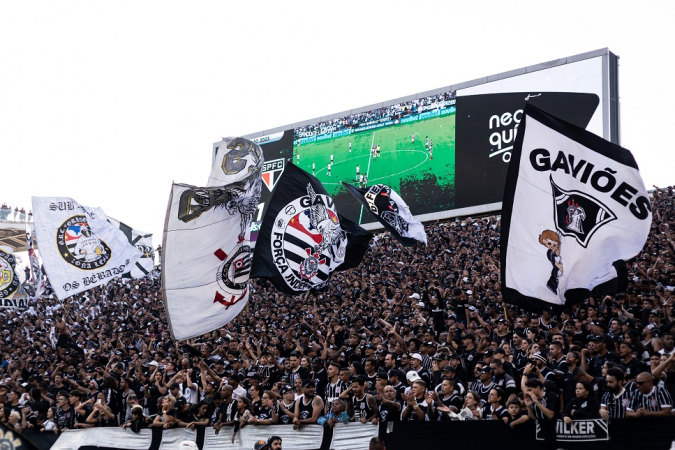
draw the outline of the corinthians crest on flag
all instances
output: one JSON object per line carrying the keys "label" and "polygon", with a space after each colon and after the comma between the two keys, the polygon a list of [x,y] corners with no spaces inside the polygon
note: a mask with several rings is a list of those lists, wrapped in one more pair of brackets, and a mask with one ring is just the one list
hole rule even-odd
{"label": "corinthians crest on flag", "polygon": [[254,256],[252,277],[268,278],[281,290],[289,294],[297,294],[313,288],[323,288],[328,282],[332,272],[344,270],[357,266],[365,254],[371,234],[357,225],[339,215],[334,202],[317,179],[293,165],[289,164],[281,176],[265,215],[257,242]]}
{"label": "corinthians crest on flag", "polygon": [[251,224],[257,211],[261,193],[261,169],[264,162],[260,146],[240,137],[223,142],[215,159],[208,187],[198,187],[182,184],[173,184],[166,217],[163,241],[162,268],[162,278],[166,312],[173,337],[179,341],[198,336],[225,325],[238,315],[248,301],[251,264],[251,251],[250,240]]}
{"label": "corinthians crest on flag", "polygon": [[627,280],[625,261],[638,254],[646,241],[651,225],[651,205],[636,163],[630,152],[574,125],[570,124],[528,104],[525,108],[511,160],[504,194],[501,237],[501,266],[505,301],[537,310],[553,305],[570,305],[584,300],[590,296],[602,296],[622,290]]}
{"label": "corinthians crest on flag", "polygon": [[140,256],[140,252],[130,244],[122,232],[111,224],[101,208],[91,208],[81,205],[71,198],[59,197],[32,197],[35,232],[40,239],[40,251],[46,273],[57,297],[62,300],[73,295],[103,284],[124,273]]}
{"label": "corinthians crest on flag", "polygon": [[427,243],[427,237],[422,224],[414,218],[408,206],[398,194],[389,187],[382,184],[378,184],[371,186],[366,189],[357,188],[347,183],[343,183],[348,191],[374,215],[381,224],[397,239],[405,246],[414,246],[416,241]]}

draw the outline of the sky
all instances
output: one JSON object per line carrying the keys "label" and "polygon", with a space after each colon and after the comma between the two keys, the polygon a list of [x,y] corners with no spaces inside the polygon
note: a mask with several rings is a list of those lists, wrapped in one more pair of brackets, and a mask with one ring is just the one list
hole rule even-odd
{"label": "sky", "polygon": [[45,1],[0,3],[0,202],[30,209],[31,196],[65,196],[91,207],[101,206],[107,214],[140,230],[155,234],[154,245],[159,245],[172,181],[205,186],[210,171],[212,144],[225,136],[243,135],[606,47],[619,56],[622,145],[634,153],[647,188],[675,184],[672,130],[675,91],[670,80],[675,70],[670,48],[675,41],[675,1],[634,2],[450,1],[233,2],[213,1],[186,2],[164,1]]}

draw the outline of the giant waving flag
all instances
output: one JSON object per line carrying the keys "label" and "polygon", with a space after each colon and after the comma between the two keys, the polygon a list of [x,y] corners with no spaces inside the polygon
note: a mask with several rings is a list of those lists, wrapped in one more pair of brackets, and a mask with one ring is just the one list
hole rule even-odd
{"label": "giant waving flag", "polygon": [[591,295],[597,296],[610,294],[622,289],[627,281],[625,262],[639,253],[646,242],[652,219],[649,197],[632,154],[628,151],[576,126],[548,114],[528,104],[525,109],[510,163],[504,195],[501,238],[501,266],[505,300],[534,310],[555,306],[570,305],[584,300]]}
{"label": "giant waving flag", "polygon": [[163,242],[162,267],[162,278],[166,312],[173,337],[179,341],[200,335],[223,326],[235,318],[244,307],[250,294],[249,281],[251,264],[250,228],[254,216],[257,212],[261,191],[261,171],[264,161],[261,148],[256,144],[240,137],[223,141],[216,154],[208,187],[198,187],[182,184],[173,184],[166,217]]}
{"label": "giant waving flag", "polygon": [[81,205],[71,198],[61,197],[32,197],[35,232],[40,240],[41,257],[52,288],[59,299],[63,300],[73,295],[104,284],[125,272],[142,254],[130,244],[120,229],[112,225],[101,208],[91,208]]}
{"label": "giant waving flag", "polygon": [[393,190],[388,186],[381,184],[376,184],[364,189],[353,186],[343,182],[347,189],[391,234],[405,246],[414,246],[417,241],[427,244],[427,238],[423,224],[414,218],[408,206],[402,198]]}
{"label": "giant waving flag", "polygon": [[338,214],[334,202],[318,179],[289,163],[281,176],[267,209],[256,244],[252,277],[269,278],[278,289],[289,294],[298,294],[313,288],[323,288],[328,282],[332,272],[356,267],[362,261],[372,234]]}

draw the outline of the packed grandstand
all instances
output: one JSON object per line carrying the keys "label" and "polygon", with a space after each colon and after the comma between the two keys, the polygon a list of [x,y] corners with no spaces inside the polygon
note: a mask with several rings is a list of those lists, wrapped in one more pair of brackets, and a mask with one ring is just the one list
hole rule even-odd
{"label": "packed grandstand", "polygon": [[670,416],[675,392],[675,363],[673,305],[675,282],[675,190],[671,187],[653,191],[653,225],[642,254],[627,263],[629,277],[627,290],[612,296],[593,298],[563,311],[528,312],[502,302],[499,254],[500,218],[495,216],[427,224],[428,245],[406,249],[386,233],[375,237],[360,267],[336,274],[325,290],[294,297],[284,295],[264,280],[253,280],[253,294],[241,315],[227,326],[184,343],[170,338],[163,304],[159,268],[143,279],[120,279],[62,302],[48,292],[25,309],[2,308],[0,387],[0,422],[19,433],[29,428],[36,432],[59,433],[67,429],[122,426],[137,431],[143,428],[210,427],[218,430],[273,424],[334,426],[338,423],[394,421],[499,420],[514,428],[533,419],[559,417],[566,422],[586,418],[632,418]]}

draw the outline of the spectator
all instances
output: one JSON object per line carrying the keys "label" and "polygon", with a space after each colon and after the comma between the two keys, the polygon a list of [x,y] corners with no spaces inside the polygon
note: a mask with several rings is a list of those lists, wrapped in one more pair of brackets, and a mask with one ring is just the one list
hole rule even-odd
{"label": "spectator", "polygon": [[349,422],[349,417],[346,411],[346,404],[344,400],[337,398],[333,403],[331,412],[319,418],[317,421],[318,424],[332,428],[338,423],[343,423],[345,424]]}
{"label": "spectator", "polygon": [[606,377],[607,381],[607,390],[602,397],[600,407],[600,416],[606,420],[612,418],[626,418],[626,409],[630,406],[631,398],[631,393],[624,388],[625,380],[625,375],[621,369],[616,367],[608,369]]}
{"label": "spectator", "polygon": [[626,414],[628,418],[657,417],[669,417],[672,407],[672,399],[668,391],[662,387],[654,385],[654,378],[649,372],[643,372],[638,375],[635,383],[638,388],[632,395],[630,405],[627,409]]}
{"label": "spectator", "polygon": [[568,403],[562,415],[566,424],[571,424],[572,420],[581,419],[589,419],[601,417],[599,416],[600,405],[598,401],[592,394],[592,387],[590,383],[586,381],[579,381],[576,386],[576,397],[571,399]]}

